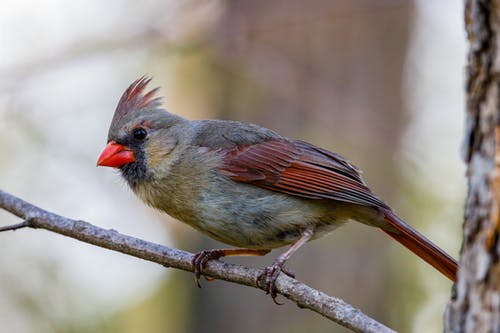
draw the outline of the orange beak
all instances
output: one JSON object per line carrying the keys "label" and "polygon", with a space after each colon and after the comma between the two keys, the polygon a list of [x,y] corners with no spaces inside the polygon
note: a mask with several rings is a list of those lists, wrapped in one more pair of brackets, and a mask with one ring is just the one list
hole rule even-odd
{"label": "orange beak", "polygon": [[126,147],[113,141],[110,141],[100,155],[97,162],[97,166],[105,166],[110,167],[119,168],[124,165],[135,161],[135,156],[133,152]]}

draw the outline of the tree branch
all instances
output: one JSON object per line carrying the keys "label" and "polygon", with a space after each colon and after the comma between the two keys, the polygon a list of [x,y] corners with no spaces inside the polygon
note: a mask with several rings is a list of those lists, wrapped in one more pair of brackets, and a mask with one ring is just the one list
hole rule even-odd
{"label": "tree branch", "polygon": [[[83,221],[74,220],[46,211],[23,200],[0,190],[0,208],[5,210],[23,219],[24,222],[0,228],[0,232],[25,228],[41,228],[57,233],[91,244],[170,267],[193,272],[192,262],[193,254],[121,234],[114,230],[103,229]],[[278,293],[296,303],[299,307],[310,309],[343,326],[355,332],[394,333],[394,331],[379,323],[352,306],[337,298],[329,296],[281,273],[276,282]],[[203,273],[210,277],[257,288],[257,278],[263,271],[214,260],[207,263]]]}

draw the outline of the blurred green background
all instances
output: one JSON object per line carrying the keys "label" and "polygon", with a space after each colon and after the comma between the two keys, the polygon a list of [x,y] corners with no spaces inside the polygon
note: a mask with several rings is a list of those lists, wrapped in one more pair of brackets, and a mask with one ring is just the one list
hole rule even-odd
{"label": "blurred green background", "polygon": [[[462,206],[465,191],[464,168],[459,152],[463,123],[463,93],[465,49],[461,1],[346,0],[278,1],[194,1],[2,0],[0,8],[0,188],[57,213],[156,242],[192,251],[221,246],[186,226],[148,208],[136,199],[115,171],[95,167],[96,158],[106,143],[107,130],[117,101],[128,84],[147,72],[155,77],[152,85],[160,85],[166,109],[188,118],[219,118],[253,122],[341,153],[363,169],[366,182],[405,219],[457,258],[460,243]],[[0,331],[25,333],[142,332],[347,332],[343,328],[288,302],[278,307],[262,291],[217,281],[196,288],[191,274],[164,268],[37,229],[0,234]],[[442,313],[452,285],[437,272],[377,230],[353,223],[307,245],[291,259],[289,266],[301,280],[322,291],[340,297],[394,329],[404,332],[440,332]],[[262,258],[238,258],[230,261],[258,267],[266,266],[282,249]],[[0,211],[0,224],[16,223],[16,218]]]}

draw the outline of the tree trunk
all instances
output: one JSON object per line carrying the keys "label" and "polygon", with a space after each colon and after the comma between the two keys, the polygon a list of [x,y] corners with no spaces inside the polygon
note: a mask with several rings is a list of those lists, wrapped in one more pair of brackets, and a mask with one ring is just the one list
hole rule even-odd
{"label": "tree trunk", "polygon": [[465,5],[465,20],[469,46],[466,87],[467,91],[466,116],[465,159],[468,166],[469,190],[465,208],[464,241],[462,246],[458,279],[445,316],[445,332],[500,332],[500,174],[500,37],[500,0],[466,0]]}

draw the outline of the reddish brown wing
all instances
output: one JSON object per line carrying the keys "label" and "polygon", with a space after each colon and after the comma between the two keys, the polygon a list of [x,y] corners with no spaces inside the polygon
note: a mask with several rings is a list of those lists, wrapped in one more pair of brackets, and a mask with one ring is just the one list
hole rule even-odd
{"label": "reddish brown wing", "polygon": [[228,152],[225,157],[224,164],[219,171],[236,181],[250,183],[260,187],[275,191],[312,199],[331,199],[361,205],[388,208],[386,204],[372,194],[360,177],[359,170],[339,155],[304,142],[283,140],[278,139],[250,145],[240,146]]}

